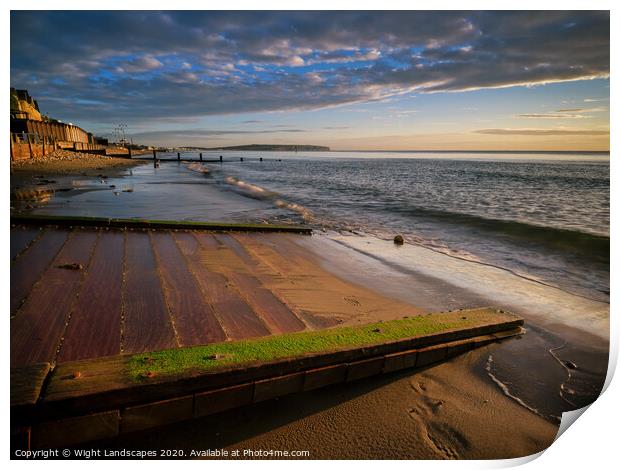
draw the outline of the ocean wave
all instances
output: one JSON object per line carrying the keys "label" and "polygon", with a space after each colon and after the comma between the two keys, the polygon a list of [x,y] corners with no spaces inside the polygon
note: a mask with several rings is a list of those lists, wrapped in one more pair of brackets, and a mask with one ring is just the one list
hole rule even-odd
{"label": "ocean wave", "polygon": [[[534,407],[529,405],[522,399],[515,394],[511,392],[509,385],[501,381],[493,372],[493,355],[489,355],[485,367],[486,372],[489,378],[500,388],[504,395],[513,400],[520,405],[535,414],[543,418],[547,418],[544,414]],[[559,424],[561,417],[552,414],[547,417]]]}
{"label": "ocean wave", "polygon": [[224,181],[235,188],[237,192],[245,196],[261,200],[268,200],[272,202],[276,208],[287,209],[298,213],[306,222],[317,222],[313,218],[311,211],[302,205],[292,202],[287,201],[281,197],[278,193],[267,190],[257,185],[246,182],[231,176],[227,176]]}
{"label": "ocean wave", "polygon": [[189,170],[205,174],[209,174],[211,172],[210,171],[207,167],[202,164],[198,163],[190,163],[186,165]]}
{"label": "ocean wave", "polygon": [[609,236],[562,228],[538,225],[515,220],[506,220],[482,217],[477,215],[468,214],[450,211],[443,211],[410,206],[405,208],[386,207],[386,211],[407,215],[419,218],[427,218],[436,220],[449,225],[457,225],[508,236],[512,239],[538,243],[550,248],[568,250],[593,257],[601,261],[609,261],[610,240]]}

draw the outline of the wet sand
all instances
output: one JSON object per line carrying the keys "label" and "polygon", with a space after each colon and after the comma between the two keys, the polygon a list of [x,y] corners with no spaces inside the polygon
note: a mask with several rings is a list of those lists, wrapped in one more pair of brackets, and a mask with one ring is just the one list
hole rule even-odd
{"label": "wet sand", "polygon": [[496,387],[490,386],[484,376],[484,358],[498,346],[491,345],[471,352],[439,365],[416,372],[407,371],[283,398],[219,414],[203,419],[159,429],[155,432],[134,433],[118,439],[93,443],[94,447],[110,449],[151,449],[164,448],[183,449],[186,457],[201,457],[191,454],[192,450],[225,449],[230,455],[237,449],[242,459],[245,451],[309,451],[308,459],[484,459],[521,457],[539,452],[551,444],[557,434],[557,427],[509,399]]}
{"label": "wet sand", "polygon": [[21,213],[44,206],[55,193],[60,193],[74,190],[77,185],[97,181],[104,181],[110,178],[123,176],[129,170],[145,162],[126,158],[112,157],[59,150],[41,159],[15,162],[11,164],[10,186],[11,190],[11,211],[15,213]]}

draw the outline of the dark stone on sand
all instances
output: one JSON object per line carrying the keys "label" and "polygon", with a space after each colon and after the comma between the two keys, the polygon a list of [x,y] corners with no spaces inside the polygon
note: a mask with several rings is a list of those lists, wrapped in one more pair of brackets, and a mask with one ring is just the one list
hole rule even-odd
{"label": "dark stone on sand", "polygon": [[67,264],[57,265],[57,268],[63,269],[76,270],[82,270],[83,268],[83,266],[81,264],[77,263],[69,263]]}
{"label": "dark stone on sand", "polygon": [[564,365],[569,369],[577,369],[577,365],[574,363],[570,361],[566,360],[565,362],[564,360]]}
{"label": "dark stone on sand", "polygon": [[404,237],[403,239],[402,235],[399,234],[394,237],[394,243],[400,245],[402,245],[404,242]]}

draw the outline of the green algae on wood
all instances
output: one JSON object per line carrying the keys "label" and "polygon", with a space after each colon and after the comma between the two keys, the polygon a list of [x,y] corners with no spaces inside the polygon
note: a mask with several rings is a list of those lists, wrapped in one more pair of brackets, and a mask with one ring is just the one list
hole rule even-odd
{"label": "green algae on wood", "polygon": [[11,224],[38,225],[89,226],[123,228],[150,229],[170,229],[230,231],[277,232],[288,232],[308,234],[312,233],[312,229],[306,226],[289,224],[239,223],[190,221],[158,220],[134,218],[110,218],[79,216],[26,215],[11,215]]}
{"label": "green algae on wood", "polygon": [[316,331],[310,331],[231,342],[225,342],[196,347],[166,350],[135,355],[130,358],[127,364],[130,379],[139,381],[155,377],[162,377],[182,374],[189,371],[214,372],[218,370],[259,363],[269,363],[307,355],[324,354],[349,349],[371,347],[381,344],[444,332],[475,327],[491,322],[500,312],[490,309],[463,311],[461,316],[457,312],[426,315],[350,327],[341,327]]}

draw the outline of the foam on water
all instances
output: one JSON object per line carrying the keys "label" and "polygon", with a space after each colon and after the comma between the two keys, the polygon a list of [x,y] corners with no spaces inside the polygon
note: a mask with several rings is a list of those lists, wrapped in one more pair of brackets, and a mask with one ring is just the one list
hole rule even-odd
{"label": "foam on water", "polygon": [[425,247],[407,244],[398,247],[392,242],[368,236],[332,234],[330,238],[348,247],[403,269],[446,280],[455,285],[491,299],[500,305],[527,312],[531,316],[540,318],[544,322],[555,322],[584,330],[606,340],[609,335],[609,304],[570,293],[558,288],[540,283],[535,280],[522,277],[504,269],[449,256]]}

